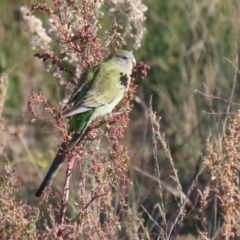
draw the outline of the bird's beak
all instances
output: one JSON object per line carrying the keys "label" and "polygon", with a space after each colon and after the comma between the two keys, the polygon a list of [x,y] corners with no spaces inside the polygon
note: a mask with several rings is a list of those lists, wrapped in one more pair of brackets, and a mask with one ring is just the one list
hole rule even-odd
{"label": "bird's beak", "polygon": [[132,61],[133,66],[136,66],[136,62],[135,57]]}

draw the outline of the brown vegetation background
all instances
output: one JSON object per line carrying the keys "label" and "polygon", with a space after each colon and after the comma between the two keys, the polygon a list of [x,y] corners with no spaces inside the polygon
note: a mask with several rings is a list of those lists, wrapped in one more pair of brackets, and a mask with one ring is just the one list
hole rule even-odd
{"label": "brown vegetation background", "polygon": [[[86,219],[88,232],[83,233],[81,226],[83,219],[74,221],[81,206],[76,193],[70,200],[66,215],[66,225],[62,227],[57,224],[58,212],[65,175],[66,164],[62,166],[54,180],[52,187],[53,193],[43,201],[35,198],[34,194],[49,166],[58,148],[60,133],[49,124],[31,121],[32,117],[27,109],[28,98],[32,92],[41,92],[52,106],[59,110],[59,104],[69,93],[46,68],[42,60],[33,56],[35,52],[30,46],[31,36],[23,23],[20,7],[36,4],[37,0],[24,0],[14,1],[0,0],[0,84],[1,146],[5,146],[1,156],[0,211],[0,235],[4,239],[16,239],[21,237],[55,239],[66,236],[70,239],[136,239],[240,239],[239,214],[239,140],[240,116],[238,111],[239,105],[239,65],[238,56],[239,50],[240,2],[232,0],[197,1],[185,0],[179,1],[167,0],[142,1],[149,9],[144,13],[147,21],[142,25],[147,29],[140,46],[134,49],[134,38],[126,36],[126,45],[133,50],[136,59],[150,66],[147,77],[139,83],[133,103],[133,109],[130,115],[130,123],[125,131],[123,145],[127,147],[128,157],[125,172],[129,182],[125,185],[126,190],[122,191],[122,183],[119,179],[109,196],[108,209],[100,216],[92,211],[92,219]],[[107,2],[102,1],[104,15],[100,22],[105,29],[110,29],[112,25],[112,18],[108,16]],[[48,26],[47,15],[42,11],[37,11],[33,14],[41,19],[44,27]],[[78,191],[79,174],[75,171],[72,182],[72,191]],[[121,207],[121,197],[127,205],[122,207],[123,211],[116,222],[112,221]],[[103,221],[112,220],[111,231],[104,229]],[[50,116],[38,105],[38,110],[43,118]],[[71,76],[64,73],[63,78],[67,81],[72,81]],[[120,15],[118,19],[122,24],[126,19]],[[104,36],[103,31],[98,37],[102,40]]]}

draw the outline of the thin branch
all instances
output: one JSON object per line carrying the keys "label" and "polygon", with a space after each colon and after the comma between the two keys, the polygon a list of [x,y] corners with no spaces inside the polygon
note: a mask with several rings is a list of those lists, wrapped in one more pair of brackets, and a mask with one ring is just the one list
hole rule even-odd
{"label": "thin branch", "polygon": [[172,186],[160,179],[159,179],[156,177],[145,171],[144,171],[141,169],[135,166],[133,168],[138,172],[147,177],[156,182],[158,182],[160,181],[161,186],[172,194],[176,197],[181,197],[182,199],[186,199],[187,197],[187,202],[188,206],[192,206],[193,204],[190,199],[188,199],[186,194],[182,191],[180,196],[179,193],[179,192],[177,188]]}
{"label": "thin branch", "polygon": [[[151,122],[153,125],[153,130],[154,128],[153,135],[155,134],[157,135],[152,137],[154,138],[155,137],[160,143],[162,145],[163,149],[164,152],[172,167],[172,168],[174,175],[174,180],[177,184],[178,189],[179,193],[179,197],[180,195],[181,197],[182,187],[179,180],[176,168],[175,168],[173,159],[171,155],[171,152],[168,145],[167,145],[165,137],[165,134],[161,134],[160,129],[160,127],[159,120],[157,120],[155,112],[154,114],[150,108],[150,116]],[[180,201],[181,205],[183,203],[183,199],[181,198],[180,197]]]}
{"label": "thin branch", "polygon": [[[155,161],[157,176],[157,180],[159,188],[160,206],[164,223],[166,227],[166,214],[164,206],[162,190],[162,188],[160,180],[160,173],[158,159],[157,155],[158,153],[158,142],[156,136],[157,133],[155,133],[160,131],[160,126],[155,124],[156,120],[156,115],[152,112],[152,108],[150,107],[150,118],[152,129],[152,141],[154,146],[153,149],[153,154]],[[150,106],[153,106],[152,105],[152,96],[150,96]]]}
{"label": "thin branch", "polygon": [[187,196],[184,201],[180,208],[179,207],[178,213],[172,225],[168,235],[167,239],[170,239],[170,237],[174,228],[175,227],[177,223],[179,218],[182,214],[186,204],[189,198],[189,197],[197,183],[198,178],[202,172],[205,166],[203,165],[202,165],[199,170],[188,192]]}
{"label": "thin branch", "polygon": [[64,220],[67,206],[69,199],[69,192],[70,180],[72,175],[72,171],[75,158],[74,156],[69,156],[69,153],[68,156],[68,164],[66,174],[66,178],[64,186],[63,194],[61,203],[60,208],[60,214],[59,223],[62,224],[64,223]]}
{"label": "thin branch", "polygon": [[239,69],[237,68],[238,64],[238,55],[236,55],[235,64],[235,65],[228,59],[227,59],[235,68],[234,76],[233,80],[233,84],[229,100],[229,104],[228,104],[226,112],[227,112],[227,114],[223,122],[222,133],[223,131],[223,137],[225,133],[227,120],[229,116],[231,104],[235,90],[236,84],[237,76],[239,72]]}
{"label": "thin branch", "polygon": [[148,216],[154,223],[159,229],[164,236],[165,240],[166,238],[166,234],[163,229],[152,217],[149,213],[144,207],[142,204],[141,206],[144,211]]}
{"label": "thin branch", "polygon": [[209,98],[220,100],[226,103],[230,103],[232,105],[240,106],[240,104],[235,102],[230,101],[220,97],[212,95],[206,94],[196,89],[195,88],[195,92],[198,93],[203,96]]}
{"label": "thin branch", "polygon": [[206,114],[219,116],[226,115],[234,115],[238,112],[210,112],[203,110],[202,112]]}

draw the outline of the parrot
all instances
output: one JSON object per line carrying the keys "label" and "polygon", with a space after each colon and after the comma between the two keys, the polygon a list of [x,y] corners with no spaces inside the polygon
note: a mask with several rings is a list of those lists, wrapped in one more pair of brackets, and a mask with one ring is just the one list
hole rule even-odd
{"label": "parrot", "polygon": [[67,143],[63,142],[60,147],[44,179],[35,194],[36,197],[40,197],[44,190],[50,183],[55,173],[59,167],[64,161],[67,150],[73,149],[76,144],[80,142],[86,130],[92,121],[98,117],[101,117],[112,113],[112,111],[118,103],[122,100],[125,93],[128,89],[130,84],[132,71],[133,67],[137,64],[134,55],[129,51],[121,49],[111,55],[103,62],[89,70],[84,72],[80,78],[79,82],[69,99],[62,114],[63,117],[71,117],[69,124],[68,134],[72,134],[71,140]]}

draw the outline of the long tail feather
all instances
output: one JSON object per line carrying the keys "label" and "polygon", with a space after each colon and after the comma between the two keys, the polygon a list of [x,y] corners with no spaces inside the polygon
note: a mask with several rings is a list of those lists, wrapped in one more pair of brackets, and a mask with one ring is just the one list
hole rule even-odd
{"label": "long tail feather", "polygon": [[[85,132],[91,121],[91,116],[93,112],[93,110],[86,113],[82,114],[80,118],[78,120],[78,115],[73,116],[72,126],[70,128],[70,132],[75,130],[75,129],[79,131],[73,135],[70,143],[68,146],[68,150],[71,150],[81,139],[84,136]],[[42,193],[45,189],[50,183],[55,173],[59,167],[63,162],[65,158],[67,147],[66,143],[62,143],[60,148],[55,157],[51,166],[46,175],[39,188],[35,194],[36,197],[40,197]]]}
{"label": "long tail feather", "polygon": [[40,186],[35,194],[36,197],[40,197],[45,188],[50,184],[51,180],[53,177],[55,173],[61,164],[64,160],[65,158],[66,144],[64,143],[62,143],[60,148],[53,161],[53,162],[46,175]]}

